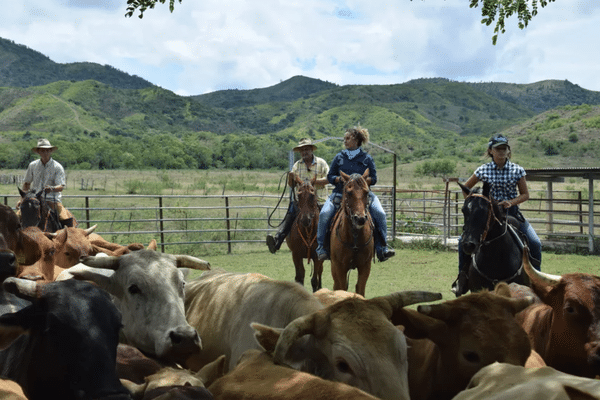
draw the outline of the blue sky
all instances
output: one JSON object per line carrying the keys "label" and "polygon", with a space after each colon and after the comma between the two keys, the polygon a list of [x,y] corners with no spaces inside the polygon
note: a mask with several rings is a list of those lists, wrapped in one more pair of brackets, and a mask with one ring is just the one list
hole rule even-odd
{"label": "blue sky", "polygon": [[496,47],[491,42],[494,27],[481,25],[480,9],[469,9],[467,0],[356,0],[352,1],[318,0],[288,1],[260,0],[183,0],[170,14],[167,5],[158,4],[154,10],[148,10],[143,19],[124,17],[127,0],[22,0],[2,2],[0,17],[0,36],[40,52],[60,63],[86,61],[110,65],[182,95],[194,95],[225,89],[253,89],[271,86],[299,74],[339,84],[395,84],[422,77],[442,77],[459,81],[497,81],[513,83],[531,83],[549,79],[566,79],[586,89],[600,91],[600,54],[598,43],[600,20],[600,0],[557,0],[541,10],[526,29],[520,31],[514,18],[507,19],[507,33],[500,35]]}

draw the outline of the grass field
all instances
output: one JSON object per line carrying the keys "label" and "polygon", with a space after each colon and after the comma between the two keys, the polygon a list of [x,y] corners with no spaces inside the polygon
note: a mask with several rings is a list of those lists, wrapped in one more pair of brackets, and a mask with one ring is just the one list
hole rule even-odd
{"label": "grass field", "polygon": [[[426,244],[420,248],[418,243],[411,245],[396,243],[397,251],[396,257],[382,263],[376,262],[372,264],[372,268],[366,289],[366,297],[370,298],[404,290],[424,290],[442,293],[444,300],[453,299],[454,295],[450,292],[450,287],[457,274],[457,256],[456,251],[441,249],[431,249],[431,244]],[[290,251],[284,243],[280,251],[273,255],[268,250],[266,246],[251,245],[244,249],[239,249],[232,255],[208,255],[204,258],[210,262],[213,269],[220,268],[233,272],[257,272],[275,279],[293,281],[295,273]],[[591,273],[597,275],[600,268],[600,258],[596,256],[588,256],[565,254],[543,253],[542,271],[557,274],[577,272]],[[333,284],[329,261],[324,261],[323,286],[333,290]],[[353,271],[350,276],[350,289],[352,292],[358,275]],[[310,290],[310,266],[308,266],[305,282],[305,287]],[[192,277],[197,276],[195,272]]]}

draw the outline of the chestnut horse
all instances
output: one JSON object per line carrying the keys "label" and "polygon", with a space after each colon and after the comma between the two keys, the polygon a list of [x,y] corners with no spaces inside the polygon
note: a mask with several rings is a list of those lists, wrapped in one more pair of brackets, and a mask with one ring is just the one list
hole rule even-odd
{"label": "chestnut horse", "polygon": [[305,270],[303,263],[303,259],[307,259],[309,264],[312,259],[314,265],[311,281],[313,292],[322,288],[321,280],[323,268],[323,260],[319,260],[316,254],[317,243],[316,239],[319,216],[320,211],[317,202],[317,198],[314,186],[316,178],[314,178],[310,181],[304,181],[294,174],[290,173],[294,176],[290,179],[296,188],[297,203],[297,215],[293,223],[290,233],[286,238],[286,242],[291,251],[296,272],[295,281],[304,286]]}
{"label": "chestnut horse", "polygon": [[365,179],[369,176],[369,168],[362,175],[356,174],[348,175],[343,172],[340,172],[344,185],[343,195],[339,209],[333,219],[331,230],[330,249],[331,267],[334,284],[334,290],[348,290],[348,278],[350,270],[357,269],[358,275],[356,286],[356,293],[364,296],[367,281],[371,268],[371,263],[374,253],[374,226],[368,210],[369,202],[369,187]]}

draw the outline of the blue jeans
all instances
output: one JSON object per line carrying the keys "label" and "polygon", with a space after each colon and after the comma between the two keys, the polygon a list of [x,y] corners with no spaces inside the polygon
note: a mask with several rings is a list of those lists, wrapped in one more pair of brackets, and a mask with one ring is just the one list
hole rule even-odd
{"label": "blue jeans", "polygon": [[[386,214],[378,198],[373,192],[369,192],[369,209],[374,225],[376,233],[375,236],[375,249],[378,254],[387,247],[387,231]],[[334,193],[327,199],[320,212],[317,236],[317,242],[318,246],[316,252],[320,254],[329,250],[324,248],[324,245],[329,225],[331,220],[340,206],[342,195]]]}
{"label": "blue jeans", "polygon": [[[540,265],[542,260],[542,251],[541,253],[542,246],[541,241],[534,229],[529,222],[520,215],[523,220],[523,223],[517,216],[520,212],[517,207],[512,207],[507,210],[509,210],[508,214],[518,218],[521,223],[519,229],[522,233],[526,235],[530,252],[530,257],[540,261]],[[462,251],[462,234],[458,242],[459,273],[470,257]],[[540,270],[540,266],[535,268]]]}

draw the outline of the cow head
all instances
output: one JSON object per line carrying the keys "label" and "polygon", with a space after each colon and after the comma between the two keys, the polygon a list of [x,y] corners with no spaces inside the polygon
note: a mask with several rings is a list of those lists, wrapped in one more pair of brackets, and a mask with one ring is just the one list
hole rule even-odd
{"label": "cow head", "polygon": [[567,373],[592,378],[600,374],[600,277],[593,275],[581,273],[571,273],[560,276],[543,273],[532,268],[524,251],[523,261],[524,267],[531,281],[531,288],[544,304],[548,305],[552,310],[549,340],[546,346],[546,351],[543,357],[548,365]]}
{"label": "cow head", "polygon": [[3,290],[31,303],[18,311],[0,315],[0,348],[5,349],[0,355],[2,374],[21,385],[28,399],[95,399],[99,398],[128,399],[129,395],[117,378],[115,369],[116,352],[121,324],[120,314],[105,292],[88,283],[71,280],[66,282],[56,282],[40,285],[32,281],[9,277],[3,284]]}
{"label": "cow head", "polygon": [[[514,316],[533,302],[533,298],[513,299],[484,291],[460,297],[457,299],[437,304],[419,306],[417,310],[403,309],[394,315],[394,323],[404,326],[406,336],[411,339],[409,354],[411,368],[418,369],[421,360],[426,360],[433,368],[426,373],[436,375],[435,383],[438,387],[428,388],[412,384],[417,377],[411,375],[411,398],[422,398],[414,393],[442,388],[444,393],[452,397],[465,388],[472,376],[481,368],[496,361],[520,365],[524,365],[532,349],[527,335]],[[438,358],[428,358],[433,354],[437,354]],[[412,344],[412,339],[418,340]]]}
{"label": "cow head", "polygon": [[200,339],[196,331],[186,321],[184,309],[184,274],[179,268],[210,269],[207,262],[193,257],[181,255],[176,256],[165,254],[150,250],[140,250],[118,257],[84,257],[81,261],[84,265],[79,265],[67,270],[77,279],[91,280],[114,296],[114,300],[123,315],[123,331],[126,341],[146,353],[167,361],[181,361],[200,350]]}
{"label": "cow head", "polygon": [[81,257],[87,256],[95,254],[94,249],[88,237],[97,227],[97,224],[87,229],[66,227],[54,233],[46,233],[47,236],[52,239],[56,247],[55,264],[62,268],[68,268],[76,265]]}
{"label": "cow head", "polygon": [[15,275],[17,271],[17,262],[16,257],[13,251],[9,249],[3,235],[0,232],[0,280],[3,281],[7,278]]}
{"label": "cow head", "polygon": [[[405,336],[389,321],[393,313],[398,309],[410,304],[421,302],[439,300],[442,294],[425,292],[399,292],[387,296],[366,300],[358,298],[352,298],[338,302],[326,308],[296,319],[289,324],[282,330],[272,329],[268,336],[275,334],[278,338],[272,352],[276,364],[288,364],[302,370],[329,380],[346,383],[383,399],[408,399],[407,362],[407,350]],[[274,339],[266,341],[272,343]]]}

